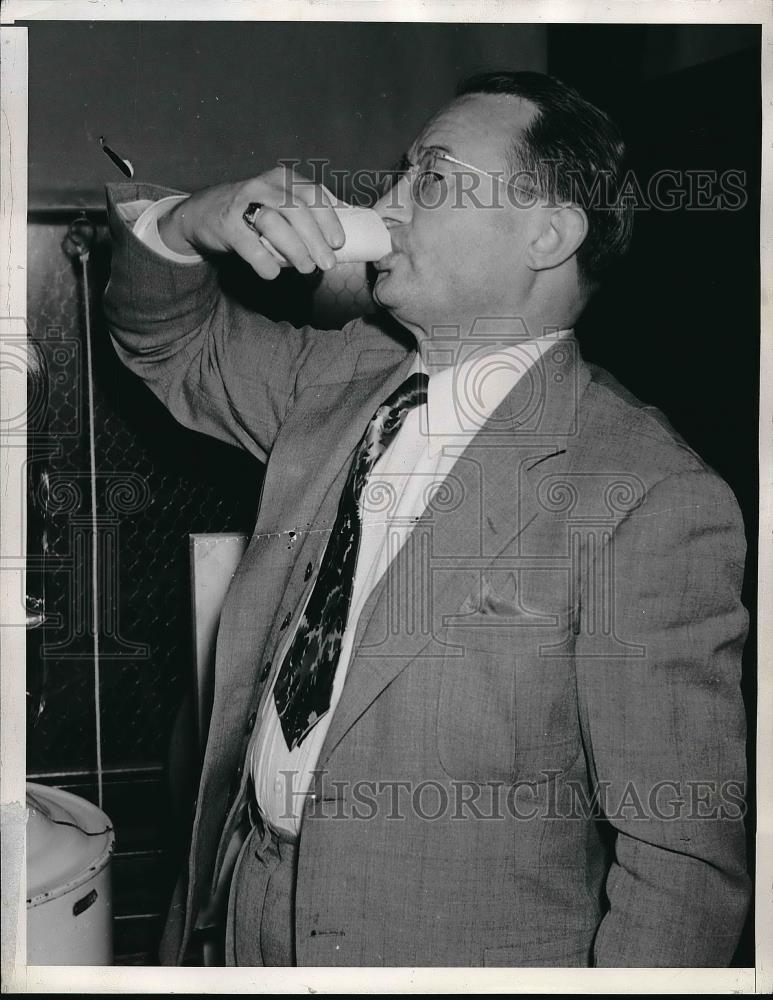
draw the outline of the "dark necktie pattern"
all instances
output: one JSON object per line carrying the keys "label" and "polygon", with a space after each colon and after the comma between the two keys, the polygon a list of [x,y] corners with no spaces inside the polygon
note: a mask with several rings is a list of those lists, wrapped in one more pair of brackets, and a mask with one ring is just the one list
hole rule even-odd
{"label": "dark necktie pattern", "polygon": [[292,750],[299,745],[329,709],[335,673],[348,616],[360,539],[360,522],[359,503],[367,477],[402,425],[409,411],[427,400],[428,375],[421,373],[410,376],[376,411],[357,447],[340,501],[337,516],[323,556],[317,578],[292,642],[280,667],[274,689],[274,698],[288,750]]}

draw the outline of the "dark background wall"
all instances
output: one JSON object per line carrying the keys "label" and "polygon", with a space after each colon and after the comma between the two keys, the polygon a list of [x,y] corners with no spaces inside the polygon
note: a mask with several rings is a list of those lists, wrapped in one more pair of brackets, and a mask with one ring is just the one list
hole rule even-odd
{"label": "dark background wall", "polygon": [[100,135],[134,165],[136,180],[163,183],[186,190],[257,174],[285,157],[327,158],[335,170],[386,168],[401,154],[406,140],[451,93],[458,78],[482,66],[517,64],[526,69],[546,69],[546,28],[535,25],[497,25],[354,24],[85,22],[32,25],[29,45],[30,89],[29,189],[31,205],[59,204],[61,200],[103,206],[103,182],[119,178],[99,146]]}
{"label": "dark background wall", "polygon": [[[97,230],[89,265],[95,342],[96,439],[101,539],[115,566],[115,584],[102,585],[102,605],[115,611],[103,624],[100,705],[104,806],[116,824],[116,947],[119,961],[152,962],[162,913],[179,857],[187,791],[183,774],[169,765],[185,751],[182,706],[192,675],[187,545],[189,531],[251,531],[262,468],[231,449],[177,427],[152,396],[121,369],[110,347],[98,305],[110,266],[102,184],[122,178],[99,147],[99,135],[134,165],[136,178],[186,189],[257,173],[281,157],[327,158],[336,170],[381,169],[390,164],[425,118],[451,94],[458,78],[479,69],[509,67],[549,70],[574,85],[618,118],[630,145],[632,166],[644,179],[659,169],[744,169],[747,205],[736,212],[638,212],[631,258],[595,300],[577,331],[587,357],[608,368],[640,397],[661,406],[688,441],[728,480],[742,504],[751,548],[744,601],[755,610],[759,289],[759,29],[754,26],[68,23],[29,26],[30,202],[28,316],[47,374],[31,442],[33,501],[29,540],[34,579],[45,593],[47,623],[29,633],[28,769],[33,777],[96,798],[96,710],[89,632],[73,627],[88,609],[88,558],[88,451],[84,365],[84,294],[81,273],[60,247],[80,205]],[[252,285],[250,293],[264,311],[303,322],[311,307],[308,287],[288,273],[269,289]],[[754,631],[743,671],[753,747]],[[752,936],[748,928],[735,963],[753,964]],[[50,476],[47,502],[36,490],[43,472]]]}

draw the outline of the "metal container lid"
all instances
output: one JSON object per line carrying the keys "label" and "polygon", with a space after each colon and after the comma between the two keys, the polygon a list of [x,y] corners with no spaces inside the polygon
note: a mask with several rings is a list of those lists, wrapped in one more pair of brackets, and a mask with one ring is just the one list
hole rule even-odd
{"label": "metal container lid", "polygon": [[114,834],[110,820],[101,810],[86,800],[57,788],[27,782],[27,906],[38,905],[67,892],[90,879],[105,866],[113,850]]}

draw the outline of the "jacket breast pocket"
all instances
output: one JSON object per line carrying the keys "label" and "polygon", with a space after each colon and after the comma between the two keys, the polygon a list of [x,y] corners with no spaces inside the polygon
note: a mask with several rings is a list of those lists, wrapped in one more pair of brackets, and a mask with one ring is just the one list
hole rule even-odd
{"label": "jacket breast pocket", "polygon": [[548,782],[572,764],[581,750],[573,657],[554,653],[567,650],[566,638],[570,629],[570,614],[565,610],[550,614],[527,611],[491,592],[474,613],[455,616],[446,627],[445,636],[448,645],[440,677],[436,724],[438,757],[443,770],[454,779],[485,783]]}

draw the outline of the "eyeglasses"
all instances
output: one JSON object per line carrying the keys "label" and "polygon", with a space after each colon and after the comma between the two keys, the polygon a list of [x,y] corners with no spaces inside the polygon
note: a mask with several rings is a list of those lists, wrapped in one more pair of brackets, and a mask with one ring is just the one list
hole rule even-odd
{"label": "eyeglasses", "polygon": [[413,200],[424,207],[435,207],[439,204],[443,194],[443,186],[449,183],[452,177],[437,170],[438,161],[444,161],[462,167],[479,175],[490,177],[506,188],[510,187],[533,198],[541,194],[536,187],[526,187],[511,179],[505,179],[503,172],[493,172],[484,170],[441,151],[432,149],[426,152],[420,163],[413,163],[405,154],[396,169],[388,173],[382,194],[388,193],[402,178],[409,178]]}

